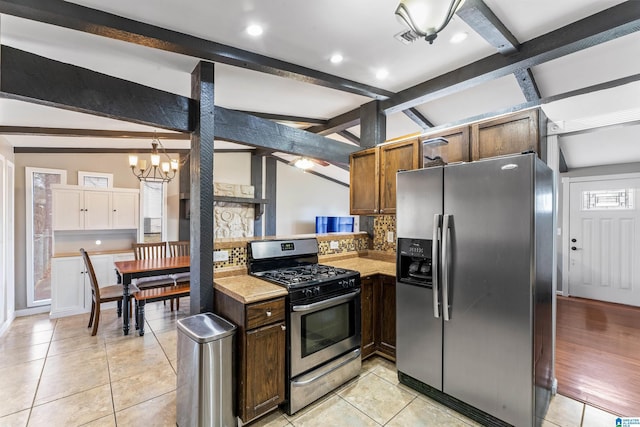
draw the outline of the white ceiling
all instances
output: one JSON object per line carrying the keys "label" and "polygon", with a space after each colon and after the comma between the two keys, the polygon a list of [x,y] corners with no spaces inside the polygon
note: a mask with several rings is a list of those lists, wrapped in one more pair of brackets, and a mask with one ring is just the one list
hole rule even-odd
{"label": "white ceiling", "polygon": [[[75,0],[74,3],[221,43],[394,92],[400,91],[496,53],[495,49],[456,17],[431,46],[422,40],[406,46],[393,38],[404,28],[393,15],[398,0],[325,0],[320,2],[239,0],[135,0]],[[0,42],[19,49],[184,96],[190,96],[190,74],[200,59],[6,15],[0,15]],[[367,97],[223,64],[215,64],[215,99],[217,105],[234,109],[324,119],[335,117],[370,101]],[[534,67],[532,71],[543,99],[552,96],[640,73],[640,32],[631,34]],[[621,3],[617,0],[483,0],[521,43]],[[597,123],[603,115],[605,123],[640,121],[639,84],[631,83],[624,86],[543,104],[544,109],[550,119],[561,124],[558,130],[585,127],[581,122]],[[418,106],[418,110],[437,126],[504,109],[523,103],[525,99],[512,74]],[[640,151],[630,141],[639,139],[640,127],[636,125],[617,131],[607,128],[601,139],[598,131],[559,138],[569,168],[640,161]],[[143,131],[157,130],[146,126],[7,99],[0,99],[0,125]],[[9,135],[5,138],[16,147],[149,147],[149,141],[128,139],[20,136]],[[387,140],[419,132],[421,128],[401,112],[387,117]],[[336,167],[313,166],[315,170],[347,183],[349,174]],[[252,22],[263,24],[265,31],[259,39],[248,36],[244,29]],[[465,30],[470,36],[461,45],[449,44],[450,35]],[[188,141],[165,141],[166,148],[188,148]],[[343,63],[334,66],[328,59],[335,52],[340,52],[345,58]],[[389,70],[389,77],[381,82],[374,76],[380,67]],[[358,136],[361,129],[357,126],[348,130]],[[216,148],[235,146],[216,142]],[[336,135],[328,135],[342,142],[348,141]]]}

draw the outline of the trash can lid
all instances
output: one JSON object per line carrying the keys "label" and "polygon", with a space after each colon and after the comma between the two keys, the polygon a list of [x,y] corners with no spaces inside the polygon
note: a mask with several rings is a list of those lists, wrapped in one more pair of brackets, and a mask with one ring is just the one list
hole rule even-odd
{"label": "trash can lid", "polygon": [[183,332],[193,340],[199,343],[204,343],[220,339],[235,334],[236,326],[223,318],[212,313],[201,313],[177,321],[178,330]]}

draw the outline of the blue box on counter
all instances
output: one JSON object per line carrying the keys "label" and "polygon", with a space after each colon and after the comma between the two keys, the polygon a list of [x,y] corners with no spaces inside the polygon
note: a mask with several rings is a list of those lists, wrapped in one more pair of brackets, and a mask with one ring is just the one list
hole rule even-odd
{"label": "blue box on counter", "polygon": [[343,217],[321,216],[316,216],[316,233],[344,232],[353,232],[354,226],[354,217]]}

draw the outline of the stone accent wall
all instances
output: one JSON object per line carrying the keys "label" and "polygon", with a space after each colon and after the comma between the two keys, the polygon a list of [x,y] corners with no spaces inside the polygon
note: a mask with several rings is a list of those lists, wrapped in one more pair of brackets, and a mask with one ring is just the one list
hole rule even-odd
{"label": "stone accent wall", "polygon": [[[253,205],[249,204],[242,204],[223,202],[214,202],[214,215],[215,227],[214,238],[227,238],[250,237],[254,236],[254,226],[255,210]],[[254,198],[254,187],[247,185],[220,183],[214,183],[214,195],[250,198]]]}
{"label": "stone accent wall", "polygon": [[[391,252],[395,253],[396,249],[396,219],[395,215],[382,215],[374,217],[374,227],[373,250],[387,252]],[[394,242],[387,242],[387,233],[390,231],[394,233]]]}

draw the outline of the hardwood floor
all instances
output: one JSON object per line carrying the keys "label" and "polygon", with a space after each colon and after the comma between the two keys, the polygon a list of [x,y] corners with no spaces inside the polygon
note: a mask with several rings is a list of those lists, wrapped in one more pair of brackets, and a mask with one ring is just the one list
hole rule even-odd
{"label": "hardwood floor", "polygon": [[635,417],[640,416],[640,308],[571,297],[557,297],[557,308],[556,375],[558,382],[558,393],[614,413],[620,416]]}

